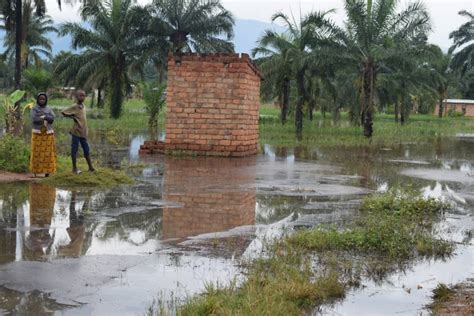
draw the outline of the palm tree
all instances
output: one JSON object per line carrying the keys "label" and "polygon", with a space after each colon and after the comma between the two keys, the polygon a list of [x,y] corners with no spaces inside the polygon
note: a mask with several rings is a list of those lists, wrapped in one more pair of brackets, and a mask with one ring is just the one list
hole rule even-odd
{"label": "palm tree", "polygon": [[452,68],[460,71],[462,77],[469,73],[473,71],[474,67],[474,16],[472,13],[465,11],[460,11],[459,14],[468,18],[470,20],[459,27],[459,29],[450,33],[449,38],[454,40],[454,44],[449,48],[449,53],[453,53],[457,48],[462,48],[454,54],[451,64]]}
{"label": "palm tree", "polygon": [[[154,0],[152,5],[148,7],[152,14],[151,29],[158,38],[163,39],[169,51],[176,53],[188,51],[205,52],[233,52],[233,45],[230,41],[233,37],[233,32],[234,20],[231,13],[223,7],[219,0]],[[159,42],[157,46],[162,47],[163,42]],[[224,35],[225,39],[220,38]]]}
{"label": "palm tree", "polygon": [[385,59],[383,65],[379,71],[379,81],[377,82],[376,89],[379,100],[385,103],[395,103],[395,122],[400,114],[400,122],[403,124],[407,121],[413,108],[413,97],[420,94],[422,90],[433,90],[431,86],[432,81],[432,70],[430,65],[427,60],[429,56],[431,60],[434,56],[434,49],[431,45],[427,45],[427,38],[422,35],[411,39],[411,41],[398,41],[395,43],[396,51]]}
{"label": "palm tree", "polygon": [[111,115],[114,119],[120,116],[125,93],[130,90],[130,79],[128,73],[129,68],[139,61],[141,53],[149,49],[149,42],[143,39],[146,26],[142,18],[147,16],[144,8],[134,5],[134,0],[109,0],[109,1],[85,4],[82,10],[82,19],[91,24],[91,30],[76,23],[67,23],[61,26],[59,35],[72,34],[72,48],[77,49],[84,49],[83,53],[71,55],[57,66],[56,71],[67,73],[77,70],[77,80],[81,82],[88,81],[107,82],[111,91],[110,95]]}
{"label": "palm tree", "polygon": [[[32,4],[30,0],[26,0],[23,4],[23,11],[21,31],[21,58],[20,60],[22,68],[27,68],[33,60],[35,66],[37,67],[41,66],[42,62],[40,56],[41,54],[47,58],[51,58],[52,44],[50,39],[46,35],[46,33],[58,31],[53,25],[52,20],[46,15],[39,16],[34,14]],[[8,59],[14,59],[16,43],[15,32],[7,32],[5,39],[6,50],[4,54]],[[6,25],[0,27],[0,29],[7,29]]]}
{"label": "palm tree", "polygon": [[289,107],[290,82],[292,77],[290,61],[286,58],[288,49],[292,47],[291,39],[286,34],[279,34],[271,30],[266,30],[257,42],[258,46],[252,50],[252,57],[263,56],[256,61],[262,70],[266,80],[264,81],[271,82],[274,86],[276,95],[279,101],[281,109],[281,120],[282,124],[286,124]]}
{"label": "palm tree", "polygon": [[[296,79],[297,94],[298,94],[295,111],[296,134],[300,137],[303,129],[303,105],[308,99],[308,95],[306,79],[307,72],[312,68],[316,67],[322,62],[318,51],[322,46],[326,44],[327,39],[332,37],[337,29],[333,23],[325,16],[333,11],[325,12],[313,12],[301,18],[299,22],[291,21],[288,16],[281,12],[274,14],[272,18],[272,23],[279,19],[284,23],[286,30],[285,36],[280,36],[268,30],[261,39],[260,45],[255,52],[259,52],[267,54],[271,54],[271,47],[275,45],[282,54],[279,64],[284,65],[288,65],[288,69],[285,69],[286,78]],[[277,61],[275,54],[275,61]]]}
{"label": "palm tree", "polygon": [[425,34],[430,28],[429,17],[425,8],[420,2],[412,3],[404,10],[397,12],[398,0],[345,0],[345,10],[347,15],[346,28],[346,35],[344,41],[345,50],[340,57],[351,61],[358,68],[361,100],[360,113],[361,122],[364,127],[364,134],[367,138],[373,135],[373,119],[376,90],[377,75],[388,58],[392,58],[394,54],[400,54],[397,43],[410,41],[421,34]]}
{"label": "palm tree", "polygon": [[[5,23],[5,29],[9,32],[15,34],[15,88],[19,89],[21,85],[21,52],[23,39],[22,34],[23,34],[22,27],[25,24],[22,22],[23,18],[23,0],[1,0],[1,9],[3,17]],[[41,16],[45,14],[46,9],[45,0],[34,0],[34,6],[36,10],[36,15]],[[58,4],[60,5],[60,0],[58,0]]]}
{"label": "palm tree", "polygon": [[[1,0],[0,7],[3,18],[6,31],[15,34],[15,76],[14,74],[15,87],[17,90],[21,88],[21,72],[22,68],[21,61],[22,35],[22,16],[23,18],[22,9],[22,0]],[[15,105],[14,118],[16,125],[13,129],[13,134],[20,135],[22,131],[22,112],[18,101]],[[46,7],[44,0],[35,0],[36,14],[39,16],[44,15]]]}
{"label": "palm tree", "polygon": [[444,110],[443,105],[443,100],[448,97],[448,90],[453,81],[453,73],[450,67],[452,57],[450,53],[446,54],[441,50],[441,48],[435,45],[430,45],[431,57],[426,65],[429,77],[429,83],[431,87],[435,90],[438,97],[439,110],[438,114],[439,118],[443,117]]}

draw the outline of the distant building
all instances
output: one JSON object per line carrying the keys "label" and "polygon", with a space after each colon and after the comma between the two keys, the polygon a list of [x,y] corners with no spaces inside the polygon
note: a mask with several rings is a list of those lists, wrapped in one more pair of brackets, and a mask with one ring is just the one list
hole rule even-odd
{"label": "distant building", "polygon": [[[464,116],[469,117],[474,117],[474,100],[462,99],[446,99],[444,100],[443,101],[443,116],[447,116],[450,111],[458,112],[459,113],[463,113]],[[439,104],[437,104],[435,110],[435,115],[438,115],[439,111]]]}

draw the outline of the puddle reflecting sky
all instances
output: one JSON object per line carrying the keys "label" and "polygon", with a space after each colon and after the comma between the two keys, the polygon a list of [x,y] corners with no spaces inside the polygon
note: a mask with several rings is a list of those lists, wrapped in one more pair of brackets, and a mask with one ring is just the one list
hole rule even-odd
{"label": "puddle reflecting sky", "polygon": [[[149,157],[140,161],[146,165],[135,175],[139,183],[133,186],[100,191],[81,190],[73,191],[60,190],[37,183],[25,184],[2,184],[0,190],[0,283],[10,303],[0,301],[0,311],[12,313],[12,302],[25,302],[25,309],[41,300],[47,306],[78,314],[118,312],[123,308],[132,313],[142,313],[160,291],[166,296],[188,295],[201,291],[206,281],[228,282],[239,273],[236,265],[241,257],[252,258],[260,253],[264,241],[279,237],[286,230],[298,226],[311,226],[323,223],[341,223],[353,220],[361,199],[369,192],[386,190],[395,185],[412,185],[426,196],[441,198],[456,204],[456,209],[440,226],[445,237],[469,244],[451,264],[462,266],[471,263],[463,272],[455,271],[450,275],[452,280],[472,275],[472,244],[474,189],[472,165],[474,161],[474,143],[454,141],[420,145],[403,145],[393,148],[368,148],[333,150],[263,146],[260,156],[240,159]],[[360,312],[366,297],[378,297],[381,307],[390,299],[401,305],[407,299],[392,294],[400,290],[401,282],[392,282],[393,287],[367,284],[369,290],[351,293],[351,299],[325,312],[331,314],[350,314],[350,307],[356,306]],[[414,275],[429,271],[433,280],[415,300],[409,301],[410,309],[419,311],[428,300],[427,294],[436,283],[439,274],[449,278],[449,263],[416,266],[403,283],[414,282]],[[143,141],[139,136],[132,140],[130,149],[114,159],[137,161],[135,146]],[[50,302],[58,302],[76,307],[58,306]]]}

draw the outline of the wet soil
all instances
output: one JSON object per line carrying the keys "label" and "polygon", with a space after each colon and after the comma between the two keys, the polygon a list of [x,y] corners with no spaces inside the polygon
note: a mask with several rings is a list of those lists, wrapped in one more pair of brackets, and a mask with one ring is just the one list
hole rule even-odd
{"label": "wet soil", "polygon": [[40,179],[39,177],[36,177],[32,174],[26,173],[16,173],[5,171],[0,170],[0,183],[10,182],[23,181],[36,181]]}

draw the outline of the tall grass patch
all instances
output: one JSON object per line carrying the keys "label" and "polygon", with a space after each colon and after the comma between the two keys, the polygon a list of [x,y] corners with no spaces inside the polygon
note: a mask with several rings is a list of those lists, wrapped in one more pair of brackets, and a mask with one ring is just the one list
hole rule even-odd
{"label": "tall grass patch", "polygon": [[349,124],[348,113],[342,113],[340,120],[334,122],[330,116],[324,117],[319,113],[315,113],[313,121],[305,120],[302,137],[297,140],[295,124],[290,120],[283,126],[279,119],[279,109],[264,107],[260,107],[260,114],[261,118],[259,126],[260,132],[260,143],[276,145],[296,146],[297,145],[334,147],[335,146],[391,146],[407,142],[414,142],[418,143],[431,142],[438,138],[453,137],[458,133],[474,133],[474,119],[462,117],[456,118],[439,118],[429,115],[411,115],[409,121],[403,125],[394,121],[394,117],[386,114],[376,114],[374,121],[374,133],[372,138],[368,139],[363,136],[363,128]]}

